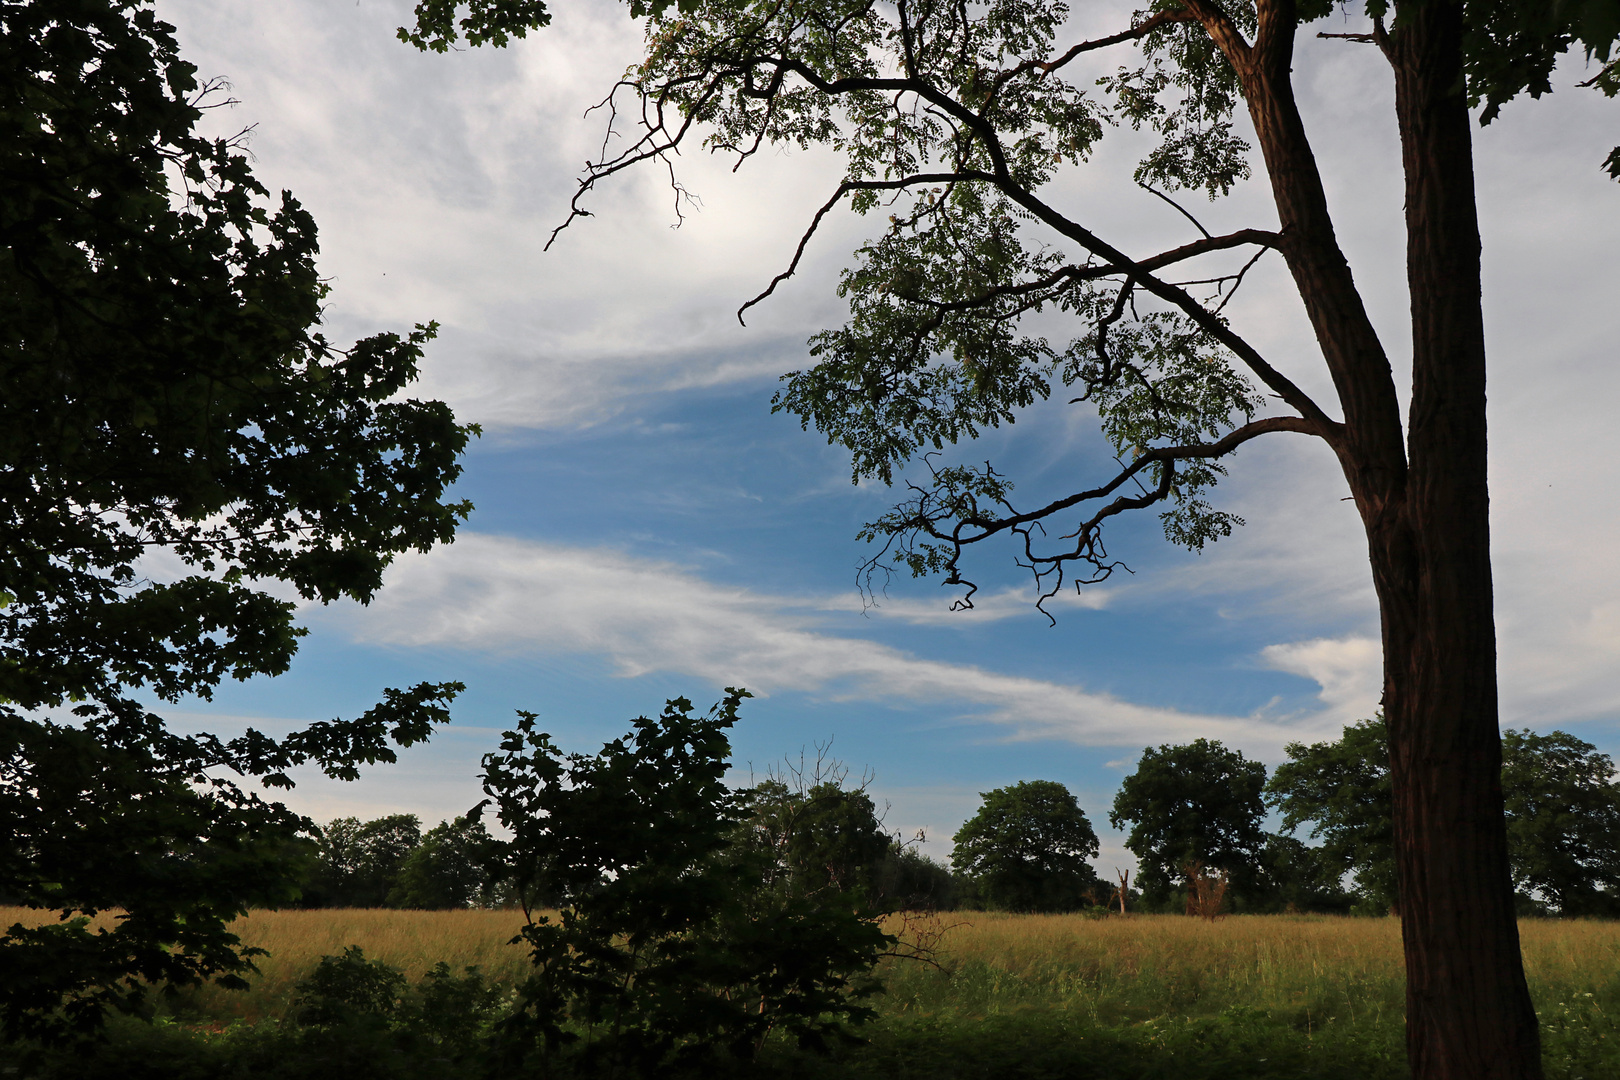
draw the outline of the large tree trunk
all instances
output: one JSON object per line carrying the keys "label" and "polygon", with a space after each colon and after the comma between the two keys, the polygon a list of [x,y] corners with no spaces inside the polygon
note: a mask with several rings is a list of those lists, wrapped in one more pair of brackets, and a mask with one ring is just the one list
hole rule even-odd
{"label": "large tree trunk", "polygon": [[1240,76],[1279,212],[1284,253],[1334,381],[1345,422],[1330,436],[1366,527],[1381,615],[1385,658],[1385,698],[1395,795],[1395,829],[1408,986],[1408,1051],[1416,1080],[1536,1080],[1541,1074],[1537,1024],[1523,974],[1508,863],[1501,791],[1486,465],[1485,360],[1480,281],[1480,245],[1472,172],[1471,133],[1461,69],[1462,10],[1457,0],[1407,0],[1390,38],[1379,41],[1395,70],[1406,186],[1415,381],[1404,447],[1393,376],[1334,233],[1319,174],[1291,91],[1292,48],[1298,20],[1291,0],[1262,0],[1254,47],[1246,47],[1218,9],[1202,0],[1182,0],[1216,38]]}
{"label": "large tree trunk", "polygon": [[1495,643],[1488,518],[1485,359],[1480,277],[1480,246],[1472,168],[1470,119],[1462,84],[1462,6],[1450,0],[1425,0],[1398,20],[1387,49],[1396,72],[1397,109],[1405,176],[1414,378],[1408,429],[1408,469],[1404,489],[1392,502],[1399,512],[1368,517],[1369,542],[1381,608],[1402,926],[1407,972],[1407,1040],[1413,1075],[1424,1080],[1532,1080],[1541,1076],[1538,1027],[1523,972],[1508,860],[1501,788]]}

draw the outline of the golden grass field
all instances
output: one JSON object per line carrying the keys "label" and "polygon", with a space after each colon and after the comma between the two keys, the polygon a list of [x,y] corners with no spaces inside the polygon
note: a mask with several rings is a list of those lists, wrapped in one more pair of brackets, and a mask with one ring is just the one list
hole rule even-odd
{"label": "golden grass field", "polygon": [[[1081,916],[959,912],[938,917],[935,967],[905,960],[885,961],[883,1012],[983,1016],[1034,1008],[1075,1010],[1103,1023],[1139,1021],[1153,1016],[1211,1014],[1237,1005],[1297,1015],[1308,1025],[1313,1014],[1367,1020],[1399,1017],[1403,1001],[1400,926],[1398,920],[1309,916],[1234,916],[1211,922],[1174,915],[1092,919]],[[244,942],[270,951],[247,993],[208,988],[186,992],[177,1004],[182,1013],[221,1021],[285,1015],[298,981],[324,956],[358,944],[371,957],[402,969],[414,980],[441,959],[456,969],[475,965],[497,980],[516,980],[527,968],[522,947],[509,944],[522,919],[515,911],[320,910],[255,912],[234,926]],[[1542,1007],[1610,986],[1620,979],[1620,922],[1528,920],[1520,928],[1531,989]],[[0,908],[1,925],[40,919],[40,912]]]}

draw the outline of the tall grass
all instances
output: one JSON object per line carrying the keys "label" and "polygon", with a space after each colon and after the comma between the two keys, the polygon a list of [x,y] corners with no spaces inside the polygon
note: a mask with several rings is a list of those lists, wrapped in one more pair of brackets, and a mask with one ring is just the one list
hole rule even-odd
{"label": "tall grass", "polygon": [[959,916],[940,942],[936,968],[910,961],[890,961],[885,973],[889,991],[885,1011],[947,1013],[967,1018],[1038,1008],[1068,1009],[1098,1024],[1133,1023],[1167,1015],[1211,1015],[1238,1006],[1296,1015],[1305,1027],[1316,1017],[1379,1018],[1401,1012],[1404,991],[1399,926],[1395,920],[1265,916],[1237,916],[1213,922],[1181,916],[1134,916],[1122,919],[970,913]]}
{"label": "tall grass", "polygon": [[[841,1051],[829,1063],[794,1058],[789,1073],[806,1077],[1125,1077],[1173,1075],[1183,1080],[1205,1077],[1402,1078],[1403,964],[1398,920],[1305,916],[1235,916],[1213,922],[1179,916],[1085,917],[951,912],[928,924],[892,922],[891,930],[934,939],[929,963],[893,957],[883,962],[884,993],[868,1047]],[[270,951],[245,993],[209,987],[184,991],[166,1007],[182,1023],[212,1028],[288,1016],[296,986],[324,956],[358,944],[369,957],[402,969],[414,981],[440,960],[458,969],[474,965],[498,982],[515,982],[529,970],[524,948],[510,944],[522,920],[514,911],[325,910],[253,913],[233,926],[244,942]],[[1543,1026],[1549,1077],[1585,1080],[1620,1075],[1620,926],[1616,922],[1535,920],[1520,924],[1526,970]],[[41,921],[40,913],[0,908],[0,924]]]}

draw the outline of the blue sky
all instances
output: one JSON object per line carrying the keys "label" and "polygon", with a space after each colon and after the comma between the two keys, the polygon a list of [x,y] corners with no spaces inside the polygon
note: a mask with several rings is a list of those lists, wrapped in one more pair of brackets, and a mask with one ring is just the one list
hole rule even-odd
{"label": "blue sky", "polygon": [[[938,582],[895,579],[873,608],[855,590],[856,530],[894,498],[882,485],[850,485],[847,457],[768,407],[778,374],[805,364],[804,338],[841,318],[835,277],[867,223],[839,218],[812,247],[805,271],[739,327],[732,313],[783,265],[804,221],[836,180],[836,162],[821,153],[764,156],[733,176],[728,164],[690,155],[682,178],[704,201],[679,229],[653,173],[609,187],[548,254],[540,251],[601,128],[582,114],[636,54],[636,29],[618,5],[559,7],[554,26],[518,48],[421,57],[392,39],[410,4],[162,0],[200,73],[229,77],[240,104],[213,119],[223,127],[256,126],[250,143],[267,186],[292,188],[320,222],[335,339],[438,319],[421,389],[485,426],[458,489],[478,506],[456,545],[399,561],[375,604],[304,611],[311,633],[288,676],[236,685],[173,712],[180,725],[271,728],[364,710],[383,686],[455,678],[469,685],[448,731],[349,786],[307,778],[291,801],[317,818],[411,810],[434,822],[476,802],[478,762],[518,708],[534,709],[565,746],[589,750],[672,695],[710,704],[727,684],[757,691],[733,737],[740,767],[757,769],[824,741],[858,773],[870,767],[895,829],[926,829],[935,855],[988,788],[1035,777],[1068,783],[1104,835],[1103,868],[1131,865],[1104,821],[1113,792],[1143,746],[1210,735],[1273,763],[1288,740],[1326,737],[1376,707],[1377,625],[1360,531],[1335,465],[1322,447],[1286,434],[1244,449],[1217,498],[1250,524],[1198,557],[1166,546],[1151,517],[1120,524],[1109,546],[1135,570],[1055,606],[1055,628],[1032,609],[1029,582],[1005,547],[978,553],[979,610],[953,614]],[[1504,724],[1573,730],[1612,753],[1620,748],[1620,597],[1614,297],[1620,296],[1620,190],[1595,168],[1616,136],[1613,104],[1570,87],[1573,70],[1548,102],[1515,104],[1478,142],[1492,364],[1493,501]],[[1306,39],[1296,71],[1346,248],[1399,370],[1402,351],[1401,189],[1387,75],[1371,50]],[[1027,500],[1095,478],[1109,462],[1084,409],[1051,403],[962,451],[1015,477]],[[1110,138],[1093,166],[1055,185],[1058,200],[1133,251],[1182,241],[1186,223],[1128,184],[1131,137]],[[1232,308],[1236,326],[1308,389],[1326,385],[1310,336],[1279,267],[1264,264]],[[1263,189],[1257,185],[1207,210],[1210,227],[1275,226]],[[1077,18],[1111,27],[1129,8],[1094,4]]]}

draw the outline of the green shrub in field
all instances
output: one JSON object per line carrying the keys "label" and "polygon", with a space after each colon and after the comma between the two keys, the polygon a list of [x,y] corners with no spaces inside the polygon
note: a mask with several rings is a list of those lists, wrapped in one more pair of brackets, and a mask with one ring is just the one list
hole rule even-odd
{"label": "green shrub in field", "polygon": [[[547,1073],[658,1075],[749,1060],[771,1034],[815,1050],[847,1036],[847,1027],[875,1015],[862,999],[878,988],[868,972],[895,939],[884,933],[865,890],[784,870],[781,856],[806,847],[790,836],[783,847],[747,840],[751,795],[725,787],[731,747],[726,737],[745,692],[734,691],[708,715],[694,716],[688,700],[672,699],[659,719],[637,718],[630,734],[607,744],[596,755],[563,754],[527,713],[485,762],[484,786],[512,838],[508,861],[518,896],[557,898],[558,916],[528,915],[520,936],[530,949],[535,970],[519,987],[515,1010],[500,1025],[509,1068],[536,1067]],[[860,808],[828,799],[816,806],[837,816]],[[857,850],[852,869],[866,856]]]}

